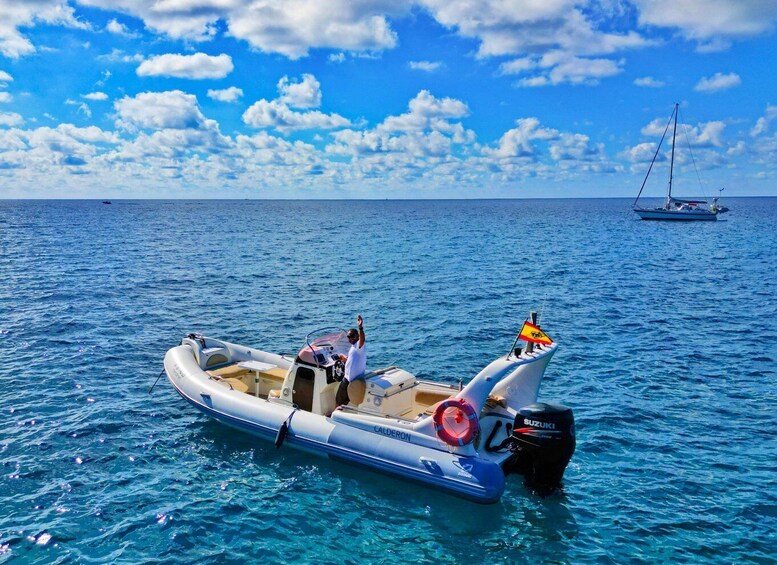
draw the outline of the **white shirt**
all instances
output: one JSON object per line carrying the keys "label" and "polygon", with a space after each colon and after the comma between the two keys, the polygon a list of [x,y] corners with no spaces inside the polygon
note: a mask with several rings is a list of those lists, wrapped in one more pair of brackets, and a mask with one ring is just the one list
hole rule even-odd
{"label": "white shirt", "polygon": [[358,348],[358,341],[350,347],[345,366],[345,379],[350,382],[360,377],[365,373],[366,367],[366,343],[360,348]]}

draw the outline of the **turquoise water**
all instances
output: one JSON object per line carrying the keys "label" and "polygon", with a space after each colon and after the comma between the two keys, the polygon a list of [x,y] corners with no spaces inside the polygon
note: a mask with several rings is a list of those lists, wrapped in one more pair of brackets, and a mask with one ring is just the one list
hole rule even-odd
{"label": "turquoise water", "polygon": [[[51,563],[378,562],[436,561],[485,563],[774,562],[777,509],[777,199],[726,199],[733,211],[717,223],[678,224],[638,221],[627,200],[286,202],[114,201],[0,201],[0,350],[3,358],[0,406],[0,561]],[[326,325],[350,326],[358,312],[364,316],[372,367],[395,363],[427,379],[467,380],[508,348],[530,308],[540,311],[543,328],[560,344],[540,396],[574,408],[579,442],[560,493],[538,498],[512,476],[502,502],[483,507],[367,471],[267,444],[207,419],[182,401],[164,379],[149,396],[166,350],[192,331],[277,352],[295,351],[308,331]]]}

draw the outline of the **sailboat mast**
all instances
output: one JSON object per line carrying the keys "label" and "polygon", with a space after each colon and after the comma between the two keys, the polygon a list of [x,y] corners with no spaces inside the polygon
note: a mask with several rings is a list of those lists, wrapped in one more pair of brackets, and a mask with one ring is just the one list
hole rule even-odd
{"label": "sailboat mast", "polygon": [[673,174],[673,167],[675,148],[675,139],[676,135],[677,119],[679,111],[679,103],[676,103],[674,113],[674,124],[672,146],[670,166],[669,186],[668,197],[671,200],[671,194]]}

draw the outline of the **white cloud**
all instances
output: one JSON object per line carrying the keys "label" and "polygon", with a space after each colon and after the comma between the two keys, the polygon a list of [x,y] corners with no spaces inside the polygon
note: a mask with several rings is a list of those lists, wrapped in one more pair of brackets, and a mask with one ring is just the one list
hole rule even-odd
{"label": "white cloud", "polygon": [[[677,146],[683,145],[687,147],[686,139],[692,148],[711,147],[722,147],[725,145],[723,136],[726,125],[723,121],[711,121],[693,126],[679,121],[677,127]],[[660,118],[652,121],[641,130],[642,135],[645,135],[660,138],[664,133],[669,122],[670,127],[667,131],[667,137],[671,140],[671,122]]]}
{"label": "white cloud", "polygon": [[279,101],[284,104],[290,107],[303,109],[308,108],[318,108],[321,104],[321,97],[320,84],[316,78],[310,74],[304,74],[301,82],[290,82],[287,76],[282,77],[277,86],[278,90],[280,94]]}
{"label": "white cloud", "polygon": [[11,75],[4,71],[0,70],[0,87],[6,87],[8,82],[13,82],[14,79]]}
{"label": "white cloud", "polygon": [[491,156],[504,159],[534,159],[536,155],[536,149],[533,142],[538,140],[547,141],[557,139],[561,133],[554,129],[541,127],[539,119],[532,117],[518,119],[516,123],[517,127],[509,130],[503,134],[499,141],[496,149],[484,148],[484,153]]}
{"label": "white cloud", "polygon": [[[723,121],[710,121],[695,127],[682,126],[683,135],[688,137],[685,141],[691,145],[692,149],[716,147],[721,148],[725,146],[724,136],[726,125]],[[678,136],[680,135],[678,130]]]}
{"label": "white cloud", "polygon": [[267,128],[273,128],[284,133],[300,130],[315,129],[335,129],[351,126],[351,121],[337,114],[326,114],[319,111],[298,112],[292,109],[306,109],[320,107],[322,96],[318,80],[312,74],[304,74],[301,81],[293,82],[286,76],[282,77],[277,84],[279,95],[277,99],[270,101],[263,99],[256,102],[244,112],[242,118],[245,123],[258,129]]}
{"label": "white cloud", "polygon": [[722,73],[717,73],[713,76],[703,78],[695,85],[694,90],[700,92],[715,92],[741,85],[741,78],[735,73],[724,74]]}
{"label": "white cloud", "polygon": [[91,118],[92,114],[91,110],[87,104],[82,102],[77,101],[72,99],[66,99],[64,103],[68,105],[78,106],[77,111],[82,114],[87,118]]}
{"label": "white cloud", "polygon": [[428,90],[422,90],[408,103],[409,112],[398,116],[388,116],[380,127],[387,131],[414,131],[437,130],[446,131],[451,127],[447,122],[452,119],[456,119],[469,116],[469,110],[466,104],[459,100],[451,98],[436,98]]}
{"label": "white cloud", "polygon": [[10,58],[15,59],[35,52],[36,48],[24,35],[19,32],[19,28],[28,28],[40,23],[86,29],[87,25],[76,19],[73,7],[69,6],[67,0],[39,0],[23,2],[16,0],[0,0],[0,13],[2,17],[0,21],[0,54]]}
{"label": "white cloud", "polygon": [[295,112],[279,100],[268,101],[263,99],[256,102],[244,112],[242,119],[246,124],[258,129],[267,128],[273,128],[284,133],[288,133],[292,131],[311,129],[332,129],[350,126],[350,121],[337,114],[325,114],[319,111]]}
{"label": "white cloud", "polygon": [[216,79],[226,77],[234,68],[231,57],[225,54],[210,56],[204,53],[199,52],[192,55],[166,54],[152,57],[142,62],[136,71],[139,76],[162,76],[193,79]]}
{"label": "white cloud", "polygon": [[[633,147],[626,149],[622,155],[627,161],[634,163],[648,163],[652,161],[654,155],[655,155],[657,143],[647,142],[643,143],[640,143]],[[659,161],[663,160],[663,155],[659,154],[656,160]]]}
{"label": "white cloud", "polygon": [[521,74],[529,70],[535,69],[538,65],[537,61],[531,57],[524,57],[503,63],[499,67],[500,74],[509,75]]}
{"label": "white cloud", "polygon": [[237,101],[244,94],[242,89],[233,86],[226,89],[214,90],[210,88],[207,92],[207,96],[215,100],[231,103]]}
{"label": "white cloud", "polygon": [[247,41],[253,46],[265,52],[279,53],[293,59],[307,55],[309,48],[330,48],[353,52],[382,50],[395,47],[397,40],[396,34],[390,27],[386,16],[405,14],[412,3],[405,0],[377,0],[361,2],[352,2],[348,0],[332,0],[324,4],[316,0],[299,0],[295,2],[268,1],[251,3],[241,2],[226,16],[230,33],[236,37]]}
{"label": "white cloud", "polygon": [[123,24],[119,22],[114,18],[109,21],[105,29],[109,32],[115,34],[124,36],[130,38],[135,38],[140,37],[131,31]]}
{"label": "white cloud", "polygon": [[703,44],[710,42],[717,43],[719,49],[725,47],[725,38],[735,39],[753,37],[773,29],[777,18],[777,3],[763,0],[685,0],[681,3],[674,0],[633,0],[639,10],[639,22],[643,25],[678,28],[686,39],[699,41]]}
{"label": "white cloud", "polygon": [[665,82],[661,81],[649,76],[634,79],[634,83],[636,86],[652,88],[660,88],[665,86]]}
{"label": "white cloud", "polygon": [[[480,43],[478,56],[522,55],[557,50],[571,56],[585,56],[611,54],[626,49],[646,47],[650,42],[633,31],[621,34],[601,31],[596,28],[597,22],[585,15],[579,2],[575,0],[555,0],[524,2],[506,2],[499,0],[486,0],[479,2],[471,2],[467,0],[421,0],[421,5],[425,6],[438,22],[465,37],[477,39]],[[603,11],[608,4],[598,3],[596,7]],[[585,10],[590,14],[597,10]],[[606,13],[598,19],[606,19]]]}
{"label": "white cloud", "polygon": [[[229,35],[248,42],[254,48],[270,53],[278,53],[294,59],[307,55],[310,48],[329,48],[355,52],[381,50],[394,47],[398,38],[388,23],[388,17],[406,15],[412,5],[411,0],[372,0],[356,2],[349,0],[331,0],[325,3],[315,0],[298,0],[294,2],[279,0],[124,0],[121,5],[123,11],[144,21],[147,28],[174,38],[202,41],[212,38],[217,32],[217,24],[225,23]],[[117,10],[115,0],[81,0],[81,2],[108,10]]]}
{"label": "white cloud", "polygon": [[102,92],[93,92],[81,96],[88,100],[99,101],[103,101],[108,100],[108,95]]}
{"label": "white cloud", "polygon": [[[143,55],[139,54],[128,54],[121,50],[116,48],[114,48],[109,54],[99,55],[96,60],[112,62],[129,63],[140,63],[144,61]],[[111,76],[110,71],[104,71],[104,73],[108,73],[106,79]]]}
{"label": "white cloud", "polygon": [[439,61],[432,62],[430,61],[410,61],[407,66],[412,70],[418,70],[426,72],[434,72],[440,69],[443,65],[443,63]]}
{"label": "white cloud", "polygon": [[549,79],[552,84],[570,83],[573,84],[598,84],[599,79],[616,75],[622,72],[623,61],[615,61],[608,59],[588,59],[573,57],[555,65],[551,70],[549,74]]}
{"label": "white cloud", "polygon": [[397,116],[387,116],[384,121],[373,129],[360,131],[350,129],[332,133],[335,143],[327,146],[326,151],[333,155],[350,156],[359,167],[365,166],[371,171],[390,171],[394,165],[405,172],[401,174],[410,176],[430,166],[427,160],[431,160],[436,164],[451,159],[456,147],[463,148],[472,146],[475,141],[474,132],[465,129],[461,123],[453,121],[470,114],[467,105],[461,101],[450,98],[437,98],[424,89],[408,103],[408,112]]}
{"label": "white cloud", "polygon": [[517,86],[534,87],[567,83],[577,85],[597,85],[600,79],[616,75],[622,72],[623,61],[615,61],[604,58],[584,58],[572,56],[560,51],[552,51],[534,60],[528,58],[520,59],[505,64],[500,68],[503,74],[515,74],[531,69],[541,69],[541,74],[519,80]]}
{"label": "white cloud", "polygon": [[24,121],[21,115],[12,112],[8,113],[0,112],[0,126],[16,126],[22,124]]}
{"label": "white cloud", "polygon": [[330,54],[328,57],[328,61],[336,63],[340,63],[344,62],[346,58],[344,52],[340,52],[338,53]]}
{"label": "white cloud", "polygon": [[[306,56],[310,49],[323,48],[341,51],[330,56],[331,62],[343,62],[346,51],[354,54],[373,53],[395,47],[398,38],[389,21],[407,16],[420,7],[441,24],[460,36],[478,41],[478,57],[536,54],[557,49],[571,57],[597,57],[654,44],[633,30],[613,31],[612,21],[622,20],[623,8],[616,2],[581,3],[577,0],[555,0],[522,2],[453,0],[332,0],[324,4],[316,0],[297,0],[293,2],[278,0],[125,0],[120,4],[123,11],[143,20],[148,29],[177,38],[202,41],[212,38],[217,31],[217,25],[226,25],[228,35],[248,42],[252,47],[268,53],[278,53],[294,59]],[[90,5],[116,11],[116,3],[111,0],[80,0]],[[415,70],[430,70],[434,62],[416,61]]]}
{"label": "white cloud", "polygon": [[604,148],[603,144],[591,145],[589,136],[582,134],[561,133],[557,142],[550,144],[550,154],[553,159],[559,161],[574,161],[578,162],[587,161],[601,161],[604,157]]}
{"label": "white cloud", "polygon": [[755,126],[751,129],[750,134],[752,137],[756,137],[766,133],[769,131],[771,123],[777,118],[777,106],[767,105],[767,107],[764,115],[758,119]]}
{"label": "white cloud", "polygon": [[0,103],[7,103],[12,102],[13,98],[11,94],[7,92],[0,91]]}
{"label": "white cloud", "polygon": [[118,114],[117,127],[133,130],[138,128],[147,129],[197,129],[203,127],[206,121],[198,106],[196,96],[177,90],[164,92],[145,92],[132,97],[127,96],[115,102],[114,106]]}

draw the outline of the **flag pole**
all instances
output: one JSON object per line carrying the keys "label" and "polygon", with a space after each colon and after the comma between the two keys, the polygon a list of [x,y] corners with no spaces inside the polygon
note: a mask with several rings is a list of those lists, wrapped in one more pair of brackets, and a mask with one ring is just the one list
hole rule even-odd
{"label": "flag pole", "polygon": [[[505,358],[508,360],[515,350],[515,346],[519,340],[524,326],[526,322],[525,322],[521,329],[518,333],[516,338],[513,343],[510,350]],[[532,311],[530,314],[531,323],[536,325],[537,321],[537,313]],[[533,349],[533,343],[529,342],[526,347],[526,352],[531,352]]]}
{"label": "flag pole", "polygon": [[[532,324],[536,326],[537,322],[537,312],[535,311],[531,311],[530,314],[530,320]],[[532,353],[534,348],[534,343],[530,342],[527,342],[526,348],[526,352],[528,353]]]}

